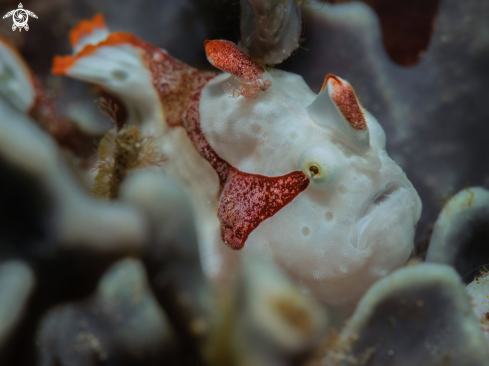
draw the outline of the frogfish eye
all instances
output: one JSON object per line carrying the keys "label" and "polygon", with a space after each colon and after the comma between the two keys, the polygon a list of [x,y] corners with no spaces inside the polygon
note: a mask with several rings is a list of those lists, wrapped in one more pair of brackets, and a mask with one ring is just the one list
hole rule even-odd
{"label": "frogfish eye", "polygon": [[316,175],[320,174],[320,170],[318,166],[316,165],[310,165],[309,167],[309,171],[310,171],[312,175]]}
{"label": "frogfish eye", "polygon": [[337,170],[336,161],[332,152],[322,147],[315,147],[309,149],[303,153],[299,160],[299,167],[308,177],[313,185],[318,186],[322,186],[330,184],[334,179]]}

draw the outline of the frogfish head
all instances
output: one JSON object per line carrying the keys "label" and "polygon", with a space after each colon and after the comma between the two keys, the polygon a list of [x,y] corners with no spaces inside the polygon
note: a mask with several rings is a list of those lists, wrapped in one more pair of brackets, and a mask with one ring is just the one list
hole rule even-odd
{"label": "frogfish head", "polygon": [[[236,170],[246,175],[279,180],[292,174],[302,174],[307,180],[288,202],[281,202],[282,194],[274,194],[274,190],[280,190],[284,193],[295,190],[293,185],[272,186],[266,194],[268,200],[255,199],[256,193],[252,187],[246,196],[249,205],[259,207],[254,212],[259,216],[263,206],[278,203],[279,209],[259,222],[242,242],[243,251],[265,253],[271,257],[295,279],[310,289],[325,302],[338,305],[356,302],[373,282],[406,263],[412,250],[415,228],[421,213],[421,202],[416,191],[402,170],[388,155],[385,149],[385,133],[377,120],[360,105],[353,89],[349,83],[335,75],[328,75],[319,94],[314,94],[299,75],[277,70],[263,71],[259,85],[269,85],[250,97],[236,92],[243,89],[243,77],[234,73],[224,73],[211,80],[202,91],[200,102],[200,120],[202,132],[213,150]],[[225,213],[219,217],[224,221],[228,218]]]}

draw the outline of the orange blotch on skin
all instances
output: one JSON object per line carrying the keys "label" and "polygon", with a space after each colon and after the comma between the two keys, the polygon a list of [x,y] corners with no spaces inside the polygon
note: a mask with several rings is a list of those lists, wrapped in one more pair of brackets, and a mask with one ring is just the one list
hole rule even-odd
{"label": "orange blotch on skin", "polygon": [[221,70],[239,77],[246,81],[252,82],[261,79],[264,71],[263,67],[253,60],[233,43],[228,41],[220,40],[206,40],[204,43],[205,50],[209,61],[212,65]]}
{"label": "orange blotch on skin", "polygon": [[328,74],[325,78],[321,89],[320,92],[323,92],[324,90],[327,86],[329,80],[332,79],[333,79],[338,82],[341,83],[341,80],[336,76],[332,74]]}
{"label": "orange blotch on skin", "polygon": [[356,130],[363,130],[367,129],[367,123],[364,114],[353,89],[349,84],[344,82],[336,76],[331,74],[328,74],[325,79],[322,87],[321,92],[325,89],[331,80],[332,92],[330,95],[331,99],[336,105],[349,124]]}
{"label": "orange blotch on skin", "polygon": [[74,47],[78,44],[83,37],[90,34],[97,28],[107,28],[104,18],[102,14],[97,14],[91,19],[86,19],[81,21],[70,31],[69,35],[70,43]]}
{"label": "orange blotch on skin", "polygon": [[105,40],[101,42],[96,45],[88,44],[79,52],[74,56],[56,56],[53,60],[52,74],[57,75],[65,75],[68,69],[74,65],[78,59],[89,55],[94,53],[98,48],[106,46],[111,46],[125,43],[132,44],[138,46],[140,42],[138,38],[133,35],[129,33],[118,32],[109,35]]}

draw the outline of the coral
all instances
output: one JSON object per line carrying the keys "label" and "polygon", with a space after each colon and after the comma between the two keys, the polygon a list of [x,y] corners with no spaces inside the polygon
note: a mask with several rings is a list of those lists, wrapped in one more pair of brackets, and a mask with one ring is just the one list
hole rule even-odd
{"label": "coral", "polygon": [[29,298],[35,287],[35,279],[33,271],[27,264],[20,261],[13,260],[0,263],[0,351],[4,346],[6,341],[15,328],[15,326],[19,323],[28,302]]}
{"label": "coral", "polygon": [[449,200],[443,208],[434,226],[427,254],[426,261],[448,264],[455,267],[458,272],[466,282],[470,282],[475,270],[486,264],[489,252],[487,248],[489,241],[489,191],[481,187],[468,187],[458,193]]}
{"label": "coral", "polygon": [[[0,96],[0,111],[2,115],[0,126],[2,130],[0,137],[0,154],[3,162],[13,170],[26,176],[26,180],[31,182],[41,190],[35,201],[49,201],[48,205],[41,205],[39,213],[44,223],[49,226],[49,234],[42,238],[36,238],[38,246],[44,242],[44,246],[70,248],[83,247],[99,252],[136,251],[140,249],[145,237],[145,225],[139,212],[123,203],[118,203],[109,207],[97,202],[82,190],[76,179],[70,172],[67,163],[63,161],[55,141],[37,126],[33,119],[28,116],[28,106],[21,107],[16,102],[29,95],[20,87]],[[14,73],[10,85],[15,85],[27,79],[26,73]],[[4,206],[1,210],[7,212],[1,217],[9,217],[8,211],[16,211],[15,207]],[[0,44],[0,49],[4,56],[6,48]],[[31,194],[27,188],[25,194]],[[27,91],[31,90],[27,84]],[[89,226],[92,230],[85,230]]]}
{"label": "coral", "polygon": [[[393,61],[398,64],[405,66],[412,66],[420,62],[425,55],[425,51],[429,46],[434,21],[437,14],[439,2],[438,0],[429,0],[417,3],[407,0],[401,0],[394,3],[389,1],[379,0],[361,0],[373,8],[379,18],[379,23],[382,33],[382,39],[385,50]],[[335,4],[351,2],[353,0],[320,0],[322,1]]]}
{"label": "coral", "polygon": [[128,364],[142,362],[154,365],[170,350],[174,335],[166,315],[162,312],[149,289],[145,276],[145,269],[139,261],[132,259],[125,259],[114,264],[103,276],[93,297],[78,304],[66,304],[47,313],[41,324],[38,337],[39,351],[39,366],[66,365],[97,365],[104,362],[111,362]]}
{"label": "coral", "polygon": [[443,208],[434,226],[426,258],[427,262],[443,263],[454,267],[465,282],[469,283],[466,289],[471,301],[474,312],[482,327],[485,337],[489,341],[489,330],[488,315],[489,311],[488,300],[488,279],[486,269],[488,254],[489,232],[489,191],[481,187],[467,187],[449,199]]}
{"label": "coral", "polygon": [[281,348],[290,352],[301,352],[320,337],[327,328],[328,319],[326,310],[312,297],[300,293],[298,288],[275,266],[259,258],[250,258],[244,264],[244,277],[247,287],[246,320],[250,323],[249,328],[254,329],[257,337],[264,338]]}
{"label": "coral", "polygon": [[488,302],[489,286],[489,278],[486,270],[481,270],[481,275],[475,277],[474,281],[467,285],[466,290],[470,300],[474,313],[479,322],[487,343],[489,348],[489,306]]}
{"label": "coral", "polygon": [[265,64],[273,65],[278,64],[287,59],[292,52],[299,46],[299,38],[302,28],[301,7],[303,0],[241,0],[241,20],[240,24],[241,32],[241,40],[240,45],[253,58]]}
{"label": "coral", "polygon": [[461,279],[451,267],[444,265],[429,263],[409,266],[398,270],[374,284],[360,301],[355,312],[339,336],[330,343],[329,349],[323,350],[326,354],[310,364],[319,366],[348,365],[391,365],[402,366],[421,365],[425,366],[446,365],[489,365],[489,354],[477,321],[472,314],[469,301]]}
{"label": "coral", "polygon": [[31,71],[17,50],[4,39],[0,36],[0,80],[2,80],[0,87],[0,95],[7,100],[19,111],[32,117],[41,128],[46,131],[63,147],[69,150],[86,165],[92,151],[86,147],[91,145],[89,142],[91,138],[83,133],[75,124],[64,117],[57,111],[52,100],[48,97],[46,92],[42,87],[40,83]]}

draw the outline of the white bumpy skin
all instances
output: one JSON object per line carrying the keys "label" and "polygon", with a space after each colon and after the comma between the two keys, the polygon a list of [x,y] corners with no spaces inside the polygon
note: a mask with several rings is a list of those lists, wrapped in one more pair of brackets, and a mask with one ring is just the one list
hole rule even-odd
{"label": "white bumpy skin", "polygon": [[[272,217],[264,221],[249,235],[243,250],[253,252],[257,250],[268,253],[294,278],[314,292],[321,300],[334,305],[354,304],[375,281],[406,263],[412,250],[416,224],[421,214],[421,202],[416,191],[399,166],[389,158],[385,149],[385,135],[381,126],[373,116],[361,109],[368,128],[354,130],[331,97],[335,85],[346,82],[338,78],[325,82],[326,88],[318,95],[312,92],[299,75],[273,70],[263,76],[272,81],[272,86],[252,100],[243,97],[231,98],[223,89],[222,84],[234,82],[234,76],[226,74],[216,77],[203,89],[200,107],[202,130],[214,150],[230,164],[243,172],[271,176],[278,176],[301,170],[310,178],[310,185],[290,203]],[[311,166],[317,166],[319,174],[311,172]]]}
{"label": "white bumpy skin", "polygon": [[[350,85],[337,77],[328,75],[321,94],[315,95],[300,76],[276,70],[267,72],[229,41],[206,41],[205,46],[209,61],[221,70],[233,72],[207,78],[201,93],[188,98],[187,108],[172,126],[168,121],[177,106],[166,104],[182,87],[177,81],[185,75],[165,51],[158,51],[126,34],[112,34],[109,42],[103,42],[84,33],[80,40],[86,44],[94,43],[94,49],[77,54],[75,59],[58,59],[53,69],[58,73],[97,84],[123,101],[129,114],[128,123],[141,125],[144,133],[154,137],[161,153],[167,158],[162,168],[186,187],[192,196],[197,218],[200,250],[204,269],[211,279],[231,278],[236,268],[236,252],[225,245],[222,239],[223,216],[231,231],[240,225],[244,232],[259,219],[259,223],[235,248],[246,252],[257,251],[276,261],[294,279],[312,290],[317,297],[330,304],[354,304],[374,282],[405,263],[412,251],[415,227],[421,213],[421,202],[414,188],[400,168],[388,156],[385,150],[385,134],[375,118],[361,108]],[[293,173],[302,177],[309,184],[291,200],[280,206],[281,200],[294,189],[284,185],[281,177]],[[281,207],[267,218],[260,209],[268,204]],[[161,90],[175,91],[161,97]],[[277,178],[274,183],[268,183],[267,178]],[[187,72],[197,75],[199,71],[192,69]],[[197,142],[189,139],[198,134]],[[230,95],[226,90],[240,91]],[[189,109],[188,119],[181,123]]]}

